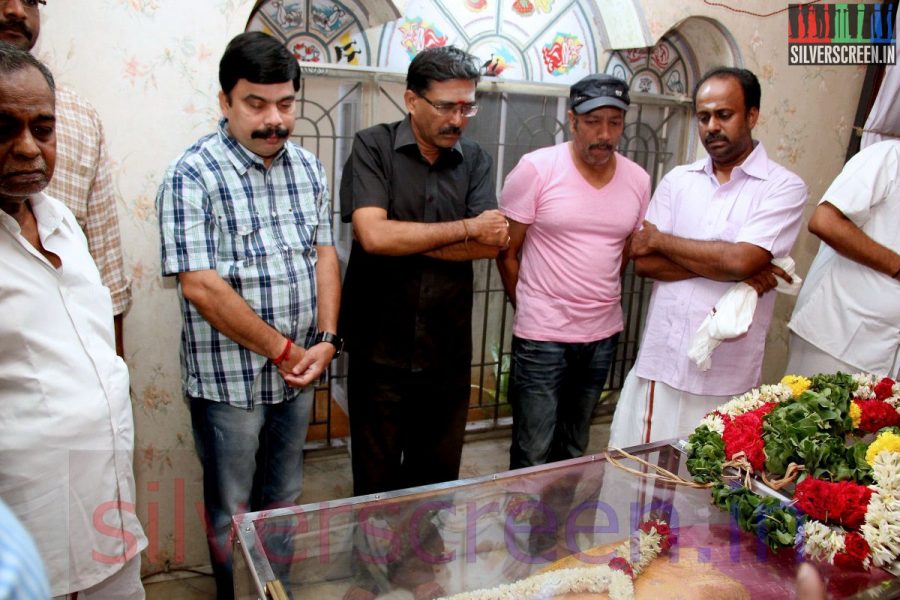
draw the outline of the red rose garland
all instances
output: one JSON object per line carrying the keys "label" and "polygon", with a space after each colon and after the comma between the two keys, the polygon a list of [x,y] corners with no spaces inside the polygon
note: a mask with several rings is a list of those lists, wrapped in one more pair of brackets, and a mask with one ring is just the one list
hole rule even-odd
{"label": "red rose garland", "polygon": [[881,400],[883,401],[891,397],[893,393],[893,387],[896,382],[889,378],[884,378],[874,386],[873,391],[877,400]]}
{"label": "red rose garland", "polygon": [[795,489],[794,498],[797,507],[812,518],[842,525],[849,529],[857,529],[864,523],[866,511],[872,494],[871,489],[851,481],[830,482],[808,477],[798,484]]}
{"label": "red rose garland", "polygon": [[865,561],[870,556],[870,548],[864,537],[858,532],[853,531],[846,533],[844,538],[845,550],[835,554],[834,559],[834,565],[839,567],[857,570],[862,570],[866,569]]}
{"label": "red rose garland", "polygon": [[726,458],[731,459],[737,454],[743,451],[754,470],[759,471],[763,469],[766,458],[764,450],[763,431],[763,417],[775,408],[776,403],[770,402],[756,409],[747,412],[730,419],[726,417],[724,429],[722,436],[724,442]]}
{"label": "red rose garland", "polygon": [[874,433],[885,427],[896,426],[900,426],[900,415],[894,407],[881,399],[869,400],[858,400],[853,400],[859,407],[861,415],[858,427],[862,430],[869,433]]}

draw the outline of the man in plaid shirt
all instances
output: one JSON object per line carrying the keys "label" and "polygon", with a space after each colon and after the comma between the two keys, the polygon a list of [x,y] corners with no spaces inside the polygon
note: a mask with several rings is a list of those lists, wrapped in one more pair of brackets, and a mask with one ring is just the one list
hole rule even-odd
{"label": "man in plaid shirt", "polygon": [[[183,389],[189,401],[196,444],[204,470],[204,491],[208,522],[208,540],[220,598],[232,597],[230,519],[233,514],[292,504],[300,494],[302,481],[302,453],[316,382],[342,345],[335,333],[340,294],[340,274],[332,236],[331,207],[324,169],[314,154],[287,140],[294,126],[295,95],[301,79],[297,62],[280,42],[258,31],[239,35],[230,42],[220,62],[220,104],[224,116],[216,132],[201,138],[171,165],[158,192],[157,205],[160,223],[163,275],[177,275],[184,324],[181,350]],[[289,564],[291,552],[266,546],[276,570]]]}
{"label": "man in plaid shirt", "polygon": [[[122,318],[131,297],[130,286],[124,270],[115,194],[101,121],[93,107],[73,91],[61,86],[56,86],[56,115],[57,161],[53,177],[45,192],[62,201],[74,214],[87,239],[90,252],[100,272],[103,284],[109,289],[113,304],[117,353],[123,357]],[[0,6],[0,39],[29,52],[38,40],[40,29],[40,2],[36,0],[10,0]]]}

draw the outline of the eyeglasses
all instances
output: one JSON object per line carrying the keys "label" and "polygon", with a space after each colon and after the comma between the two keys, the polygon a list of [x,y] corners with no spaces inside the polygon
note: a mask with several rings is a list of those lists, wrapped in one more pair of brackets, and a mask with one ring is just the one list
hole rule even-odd
{"label": "eyeglasses", "polygon": [[438,111],[441,115],[448,116],[458,112],[464,117],[473,117],[478,113],[479,107],[476,103],[454,102],[443,102],[437,103],[433,102],[421,94],[416,94],[421,98]]}

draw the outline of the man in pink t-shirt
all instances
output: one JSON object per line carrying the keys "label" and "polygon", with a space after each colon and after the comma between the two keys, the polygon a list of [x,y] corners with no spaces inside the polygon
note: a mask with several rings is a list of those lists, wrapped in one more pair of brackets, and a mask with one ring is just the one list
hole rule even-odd
{"label": "man in pink t-shirt", "polygon": [[620,280],[622,268],[627,263],[626,242],[642,222],[650,197],[650,177],[640,166],[615,151],[624,130],[625,113],[630,102],[626,82],[606,75],[590,75],[571,86],[568,116],[573,140],[526,154],[507,177],[501,196],[501,209],[509,220],[510,246],[498,256],[498,265],[506,292],[516,310],[509,389],[509,398],[514,412],[510,467],[518,468],[581,456],[587,446],[591,417],[604,385],[619,334],[623,327]]}

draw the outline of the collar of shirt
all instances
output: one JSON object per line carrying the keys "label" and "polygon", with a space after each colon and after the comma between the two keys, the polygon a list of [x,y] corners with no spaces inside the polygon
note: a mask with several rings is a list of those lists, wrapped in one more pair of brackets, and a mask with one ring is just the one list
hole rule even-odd
{"label": "collar of shirt", "polygon": [[[227,126],[228,120],[223,118],[219,121],[218,128],[218,135],[220,140],[223,145],[225,154],[227,158],[233,165],[238,173],[242,175],[253,165],[256,164],[266,168],[263,159],[240,144],[229,132]],[[282,160],[286,165],[290,165],[292,156],[293,149],[290,143],[285,143],[281,151],[273,157],[273,160],[270,166],[275,164]]]}
{"label": "collar of shirt", "polygon": [[[33,195],[29,200],[36,220],[38,225],[38,232],[42,242],[51,234],[63,225],[63,216],[57,208],[51,203],[46,200],[47,196],[42,192]],[[18,222],[15,218],[3,211],[0,211],[0,221],[9,232],[17,235],[21,233],[21,228]]]}
{"label": "collar of shirt", "polygon": [[[756,179],[766,180],[769,178],[768,157],[763,145],[758,140],[753,140],[754,149],[741,164],[735,167],[734,171],[740,172]],[[711,177],[715,178],[712,159],[708,157],[706,159],[695,162],[687,169],[690,171],[700,171],[704,172]]]}
{"label": "collar of shirt", "polygon": [[[409,148],[415,148],[419,154],[417,142],[411,126],[411,118],[409,114],[399,123],[393,147],[395,151],[408,151]],[[440,155],[440,162],[452,157],[457,159],[453,164],[457,164],[463,160],[463,152],[460,140],[457,140],[453,147],[449,149],[442,148]]]}

